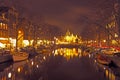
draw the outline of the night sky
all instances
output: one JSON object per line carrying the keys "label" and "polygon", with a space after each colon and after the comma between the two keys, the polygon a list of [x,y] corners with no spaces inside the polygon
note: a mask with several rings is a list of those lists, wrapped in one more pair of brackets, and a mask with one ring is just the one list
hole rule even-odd
{"label": "night sky", "polygon": [[96,14],[96,8],[95,6],[102,3],[102,1],[105,1],[103,0],[0,0],[1,1],[0,4],[13,5],[17,7],[21,13],[23,15],[29,17],[27,18],[32,18],[33,21],[37,23],[43,22],[48,23],[54,25],[56,25],[65,30],[67,29],[71,29],[69,30],[74,33],[79,34],[81,33],[83,28],[86,26],[90,26],[90,24],[89,24],[84,21],[84,17],[87,17],[91,19],[92,17],[93,19]]}

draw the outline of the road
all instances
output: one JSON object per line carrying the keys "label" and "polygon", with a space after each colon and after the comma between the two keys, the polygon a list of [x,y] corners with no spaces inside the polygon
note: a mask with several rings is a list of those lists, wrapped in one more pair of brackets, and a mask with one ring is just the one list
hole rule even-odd
{"label": "road", "polygon": [[[7,63],[7,66],[6,63],[0,64],[0,80],[116,80],[114,74],[110,73],[110,71],[108,70],[104,70],[104,67],[98,66],[94,60],[95,59],[90,58],[89,55],[83,56],[81,56],[81,54],[75,56],[75,55],[70,56],[68,53],[68,56],[65,56],[65,54],[60,54],[54,55],[55,51],[54,53],[46,54],[40,54],[37,56],[31,59],[29,59],[25,61],[18,62],[12,63]],[[113,76],[108,76],[107,73],[111,74]]]}

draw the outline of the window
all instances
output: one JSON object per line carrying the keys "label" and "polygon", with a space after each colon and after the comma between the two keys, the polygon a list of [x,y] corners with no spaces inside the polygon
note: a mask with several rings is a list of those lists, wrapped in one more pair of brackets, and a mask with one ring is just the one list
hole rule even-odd
{"label": "window", "polygon": [[0,30],[2,27],[2,23],[0,23]]}

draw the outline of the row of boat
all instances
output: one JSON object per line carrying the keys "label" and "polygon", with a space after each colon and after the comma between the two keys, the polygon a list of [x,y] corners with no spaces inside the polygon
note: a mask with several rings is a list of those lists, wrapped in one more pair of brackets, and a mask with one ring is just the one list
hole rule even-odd
{"label": "row of boat", "polygon": [[114,48],[97,48],[91,47],[93,48],[90,47],[89,49],[89,47],[85,49],[84,52],[85,53],[89,54],[91,58],[92,55],[93,59],[95,59],[95,62],[99,63],[103,65],[106,65],[110,67],[119,67],[120,69],[120,51]]}
{"label": "row of boat", "polygon": [[94,52],[95,53],[94,56],[95,59],[98,63],[109,66],[109,67],[113,66],[111,67],[120,67],[120,51],[110,48],[106,48],[108,49],[99,49]]}
{"label": "row of boat", "polygon": [[16,62],[16,61],[20,61],[28,59],[30,56],[30,58],[35,56],[39,53],[46,53],[50,52],[50,47],[48,47],[40,46],[39,48],[35,49],[34,47],[28,46],[29,47],[20,48],[19,51],[14,51],[14,50],[10,52],[10,50],[1,50],[0,48],[0,63],[6,62],[7,61],[11,61],[9,60]]}
{"label": "row of boat", "polygon": [[6,53],[1,54],[0,57],[0,63],[2,63],[8,61],[12,61],[12,59],[15,63],[17,61],[21,61],[27,59],[28,59],[29,55],[28,53],[24,52],[15,52],[14,54]]}
{"label": "row of boat", "polygon": [[28,53],[24,52],[18,52],[12,56],[14,62],[15,61],[19,61],[28,59],[29,55]]}

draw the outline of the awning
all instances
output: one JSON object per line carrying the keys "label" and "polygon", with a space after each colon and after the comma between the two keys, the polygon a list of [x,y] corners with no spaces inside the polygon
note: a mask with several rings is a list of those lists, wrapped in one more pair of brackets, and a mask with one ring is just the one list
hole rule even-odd
{"label": "awning", "polygon": [[0,40],[0,43],[6,44],[10,44],[11,43],[7,40]]}

